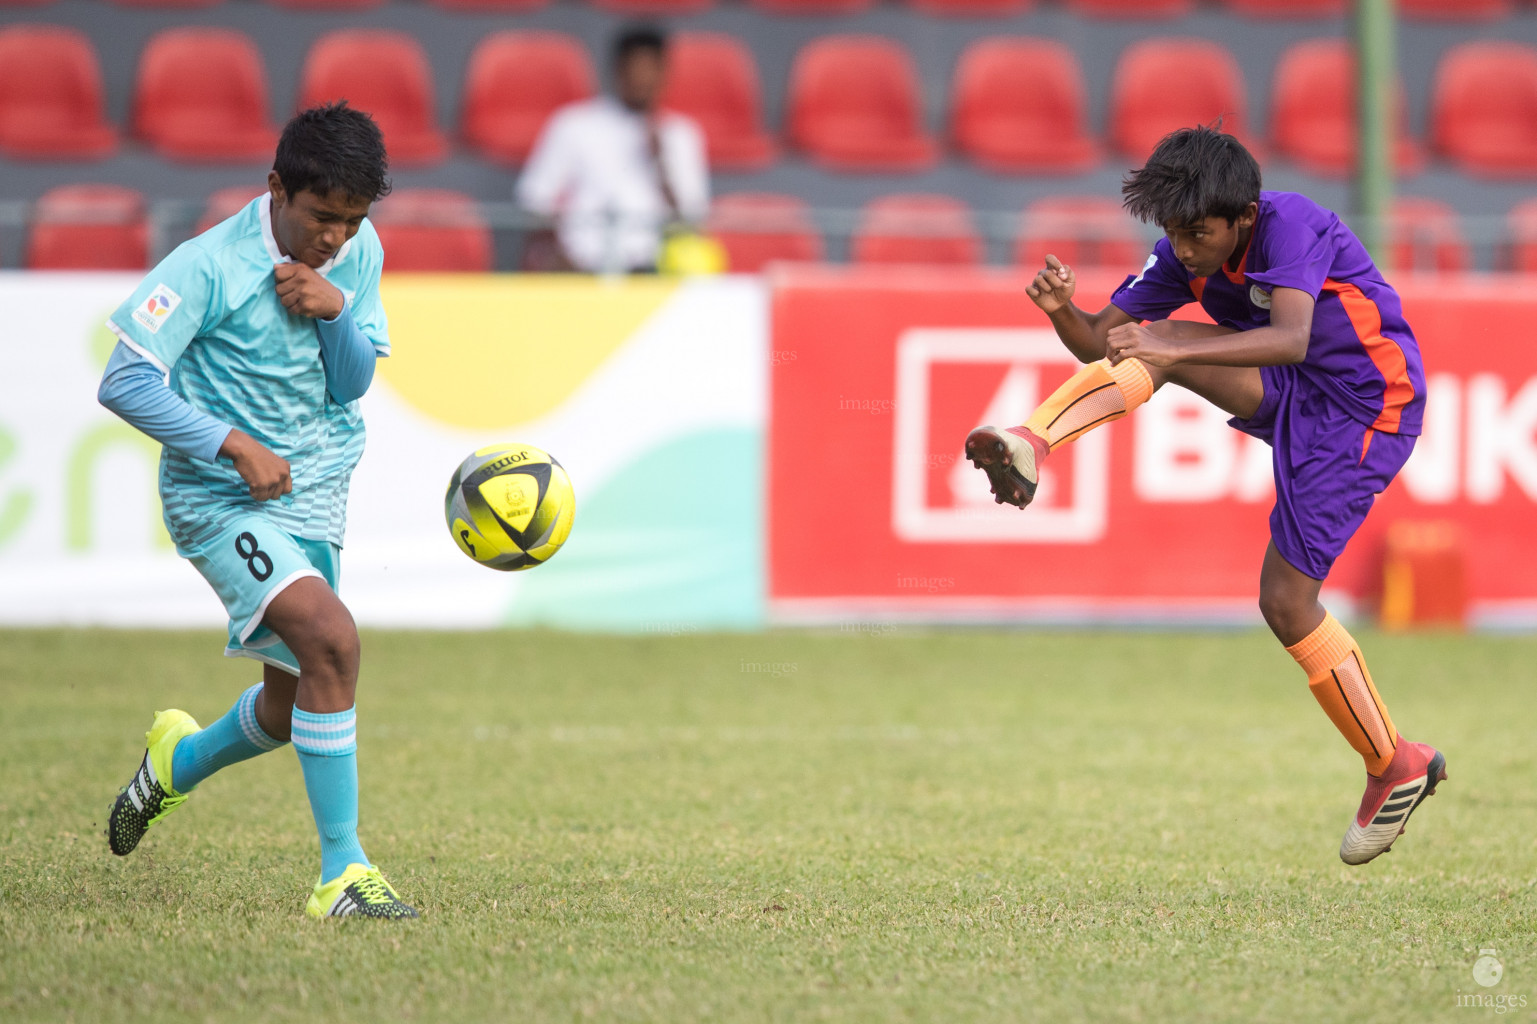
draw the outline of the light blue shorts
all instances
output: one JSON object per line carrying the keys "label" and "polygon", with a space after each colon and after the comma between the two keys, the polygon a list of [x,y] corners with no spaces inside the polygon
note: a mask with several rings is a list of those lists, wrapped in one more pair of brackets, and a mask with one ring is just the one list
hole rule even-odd
{"label": "light blue shorts", "polygon": [[227,657],[250,657],[296,675],[300,672],[296,657],[261,621],[268,606],[287,586],[304,577],[319,577],[335,590],[339,583],[340,548],[329,542],[294,537],[260,514],[249,514],[235,520],[188,558],[214,589],[229,614]]}

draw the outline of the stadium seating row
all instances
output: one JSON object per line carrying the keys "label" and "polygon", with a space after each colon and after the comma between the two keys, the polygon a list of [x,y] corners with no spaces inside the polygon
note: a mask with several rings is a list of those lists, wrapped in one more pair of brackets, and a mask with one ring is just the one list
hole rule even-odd
{"label": "stadium seating row", "polygon": [[[30,269],[141,269],[147,264],[148,223],[144,196],[114,184],[56,187],[38,202],[26,246],[25,262]],[[444,189],[401,190],[375,205],[371,218],[384,242],[387,270],[484,272],[494,269],[493,233],[470,197]],[[865,206],[852,240],[851,259],[858,263],[909,263],[976,265],[985,262],[985,243],[966,204],[944,195],[903,194],[884,197]],[[1136,268],[1149,247],[1115,200],[1104,197],[1058,197],[1034,202],[1023,211],[1014,247],[1014,260],[1028,266],[1050,251],[1072,265]],[[822,260],[826,254],[822,237],[805,201],[786,195],[736,194],[717,198],[707,230],[725,246],[732,270],[754,273],[773,260]],[[1394,205],[1389,231],[1393,265],[1401,269],[1453,272],[1471,269],[1471,255],[1454,209],[1433,199],[1403,198]],[[1519,204],[1509,215],[1507,269],[1537,272],[1537,199]],[[239,186],[214,193],[196,230],[202,231],[235,212],[259,191]]]}
{"label": "stadium seating row", "polygon": [[[1072,49],[1051,39],[996,36],[976,42],[962,54],[955,71],[947,128],[955,150],[984,168],[1002,173],[1055,174],[1083,171],[1104,159],[1105,145],[1132,160],[1140,160],[1169,129],[1223,116],[1225,128],[1251,141],[1243,76],[1234,57],[1217,42],[1159,37],[1135,42],[1120,55],[1112,86],[1108,138],[1102,141],[1089,130],[1084,74]],[[909,54],[894,40],[872,35],[831,35],[804,45],[791,72],[786,134],[790,145],[831,169],[856,172],[920,171],[937,161],[942,145],[924,129],[919,77]],[[266,158],[274,142],[264,65],[254,41],[234,29],[189,27],[164,30],[148,41],[139,61],[130,132],[171,160],[238,163]],[[98,159],[115,152],[119,135],[107,121],[96,53],[87,37],[67,27],[15,26],[0,30],[0,152],[21,159]],[[1474,41],[1449,48],[1435,76],[1429,147],[1475,175],[1537,174],[1537,47],[1502,41]],[[597,76],[581,42],[563,33],[505,31],[485,36],[467,63],[460,135],[481,156],[506,165],[522,162],[552,109],[594,93]],[[450,141],[436,122],[431,67],[415,37],[388,30],[341,30],[321,37],[307,54],[299,93],[301,106],[342,97],[373,113],[385,131],[393,164],[405,167],[432,165],[446,157]],[[764,126],[758,71],[750,50],[735,36],[703,32],[677,35],[664,104],[697,117],[704,129],[715,168],[754,171],[775,161],[779,145]],[[1283,53],[1275,72],[1269,147],[1316,174],[1348,174],[1355,160],[1354,57],[1345,39],[1328,38],[1295,43]],[[1401,115],[1397,159],[1402,171],[1414,171],[1423,160]]]}
{"label": "stadium seating row", "polygon": [[[1121,19],[1166,19],[1182,17],[1197,10],[1198,0],[1058,0],[1060,6],[1084,16]],[[1397,12],[1411,18],[1438,21],[1486,21],[1505,17],[1514,10],[1517,0],[1398,0]],[[1272,19],[1335,18],[1347,13],[1350,0],[1213,0],[1216,5],[1246,16]],[[904,0],[910,7],[934,15],[967,17],[1014,16],[1046,4],[1037,0]],[[746,0],[752,7],[778,14],[854,14],[872,9],[878,0]],[[717,0],[590,0],[598,8],[630,15],[678,15],[696,13],[713,8]],[[554,0],[425,0],[444,10],[491,12],[525,12],[547,7]],[[380,7],[386,0],[267,0],[276,6],[291,9],[332,10],[358,10]],[[193,9],[216,6],[224,0],[110,0],[124,7]],[[52,0],[0,0],[0,7],[43,6]]]}

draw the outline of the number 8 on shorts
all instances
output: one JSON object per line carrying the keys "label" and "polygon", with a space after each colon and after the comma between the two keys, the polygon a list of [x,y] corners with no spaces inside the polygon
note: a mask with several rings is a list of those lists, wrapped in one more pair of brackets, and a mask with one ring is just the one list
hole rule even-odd
{"label": "number 8 on shorts", "polygon": [[[229,616],[229,653],[250,655],[269,662],[276,639],[260,623],[267,606],[283,589],[305,576],[319,577],[336,590],[339,574],[339,548],[324,540],[312,540],[291,535],[261,514],[247,514],[231,521],[189,558],[217,593]],[[275,660],[288,668],[286,655]]]}

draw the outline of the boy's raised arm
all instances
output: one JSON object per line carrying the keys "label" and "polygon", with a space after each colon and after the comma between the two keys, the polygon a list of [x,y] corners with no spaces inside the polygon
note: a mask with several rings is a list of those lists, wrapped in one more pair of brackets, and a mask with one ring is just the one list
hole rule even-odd
{"label": "boy's raised arm", "polygon": [[1026,289],[1032,301],[1048,315],[1060,339],[1079,361],[1088,363],[1106,356],[1106,338],[1111,328],[1132,321],[1131,317],[1114,305],[1108,305],[1098,313],[1090,314],[1079,309],[1072,301],[1076,286],[1076,275],[1054,255],[1047,254],[1045,266]]}

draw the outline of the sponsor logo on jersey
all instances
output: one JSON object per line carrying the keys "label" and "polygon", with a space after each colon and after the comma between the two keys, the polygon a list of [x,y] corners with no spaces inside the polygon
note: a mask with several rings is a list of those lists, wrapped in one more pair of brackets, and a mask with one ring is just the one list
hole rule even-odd
{"label": "sponsor logo on jersey", "polygon": [[161,326],[182,302],[182,298],[165,284],[157,284],[142,304],[133,311],[133,318],[152,333],[157,333]]}
{"label": "sponsor logo on jersey", "polygon": [[1272,298],[1270,292],[1263,289],[1257,284],[1251,284],[1249,296],[1250,300],[1253,305],[1263,309],[1270,309],[1272,305]]}

